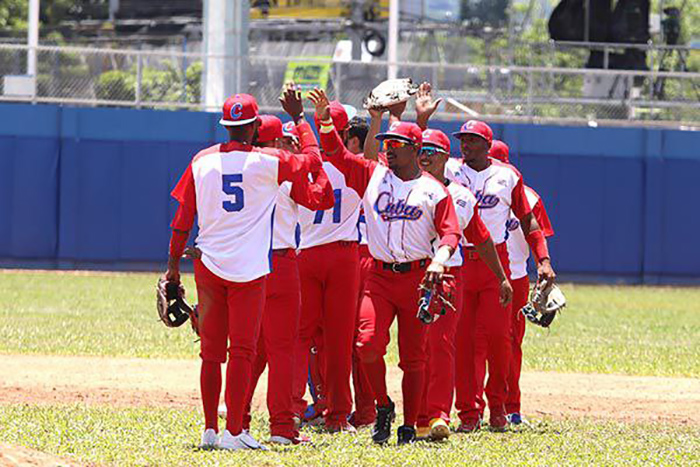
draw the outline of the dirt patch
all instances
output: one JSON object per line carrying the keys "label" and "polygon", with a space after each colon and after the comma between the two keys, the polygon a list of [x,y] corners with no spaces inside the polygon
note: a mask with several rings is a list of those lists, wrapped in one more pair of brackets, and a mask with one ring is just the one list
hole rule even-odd
{"label": "dirt patch", "polygon": [[[0,404],[49,404],[80,403],[96,405],[159,407],[199,407],[198,381],[199,365],[198,360],[163,360],[75,357],[57,357],[14,355],[0,355],[0,367],[3,371],[0,387]],[[546,415],[554,417],[585,417],[604,418],[625,421],[661,421],[700,425],[700,379],[541,372],[527,372],[522,376],[523,413],[533,415]],[[392,398],[400,402],[401,371],[397,368],[388,368],[389,389]],[[255,410],[265,410],[266,375],[262,376],[253,401]]]}
{"label": "dirt patch", "polygon": [[81,464],[70,461],[64,459],[27,448],[0,443],[0,467],[30,466],[43,467],[79,467]]}

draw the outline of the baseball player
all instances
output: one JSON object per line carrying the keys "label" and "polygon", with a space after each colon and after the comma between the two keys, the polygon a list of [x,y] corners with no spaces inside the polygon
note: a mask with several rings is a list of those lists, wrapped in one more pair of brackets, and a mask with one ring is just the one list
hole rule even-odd
{"label": "baseball player", "polygon": [[[489,424],[494,431],[504,431],[507,426],[505,408],[511,344],[511,307],[502,305],[499,298],[500,291],[508,286],[508,281],[493,274],[479,257],[472,245],[464,250],[465,265],[464,270],[464,311],[458,324],[456,370],[456,403],[461,422],[458,431],[467,432],[478,429],[484,408],[483,392],[487,361],[490,370],[486,390],[490,413]],[[506,238],[506,223],[511,213],[519,220],[525,237],[537,260],[539,280],[553,281],[555,275],[550,263],[546,240],[526,198],[522,176],[514,167],[489,158],[488,154],[492,143],[492,131],[486,123],[470,119],[453,135],[460,140],[462,159],[451,159],[446,163],[445,174],[448,179],[464,185],[474,193],[478,202],[480,217],[489,230],[507,274],[510,275]]]}
{"label": "baseball player", "polygon": [[[295,252],[296,246],[297,203],[309,209],[328,209],[334,206],[333,192],[325,172],[322,170],[312,175],[315,180],[312,184],[308,178],[283,183],[280,188],[275,209],[272,248],[272,273],[267,276],[266,300],[262,323],[247,401],[243,427],[249,430],[251,418],[250,413],[251,403],[257,382],[265,367],[269,363],[267,404],[270,415],[270,442],[281,444],[298,444],[309,439],[300,437],[295,425],[292,403],[294,356],[301,307],[300,284]],[[261,152],[274,154],[281,145],[284,137],[282,122],[277,117],[270,115],[261,115],[255,146],[262,148]],[[307,141],[301,142],[304,146],[313,148],[315,141],[310,140],[310,133],[304,133]]]}
{"label": "baseball player", "polygon": [[[313,340],[309,361],[309,389],[314,401],[312,405],[307,406],[304,416],[304,422],[313,425],[322,422],[326,414],[326,406],[325,385],[321,369],[324,359],[322,332],[320,328]],[[355,347],[353,345],[352,360],[352,378],[355,401],[355,409],[348,418],[349,423],[356,428],[373,424],[375,417],[374,398],[366,376],[360,364]],[[366,140],[368,132],[368,126],[364,120],[358,117],[353,117],[348,122],[343,140],[348,150],[354,153],[361,150]],[[367,265],[369,254],[366,244],[366,232],[364,220],[364,215],[361,210],[358,221],[359,245],[360,279],[359,291],[361,296],[367,273]],[[354,339],[357,340],[357,321],[355,327]],[[347,110],[354,111],[348,106],[343,107]],[[359,320],[359,302],[357,319]]]}
{"label": "baseball player", "polygon": [[[321,163],[310,127],[303,119],[303,107],[295,89],[285,89],[283,106],[295,122],[304,142],[303,154],[296,155],[283,151],[263,152],[254,148],[251,143],[259,123],[257,102],[251,95],[237,94],[225,101],[220,122],[229,132],[229,142],[215,145],[197,153],[171,194],[180,204],[173,221],[166,281],[180,283],[179,263],[196,215],[198,219],[199,233],[196,239],[195,276],[199,301],[199,324],[202,362],[200,380],[205,423],[201,446],[234,450],[243,449],[265,449],[243,427],[243,416],[266,294],[266,275],[270,273],[270,251],[273,238],[272,221],[280,185],[287,181],[293,182],[321,170]],[[222,382],[220,365],[227,361],[225,397],[228,413],[225,432],[218,436],[217,411]]]}
{"label": "baseball player", "polygon": [[[425,374],[423,398],[418,420],[417,439],[441,440],[449,436],[450,413],[453,401],[455,381],[455,336],[458,320],[461,313],[463,288],[462,271],[463,260],[461,252],[454,254],[445,265],[450,268],[450,273],[456,280],[455,312],[448,312],[428,327],[428,363]],[[459,225],[464,234],[466,241],[474,245],[479,255],[495,275],[503,282],[508,281],[489,233],[479,216],[476,199],[468,189],[457,183],[450,183],[444,176],[445,168],[450,152],[450,142],[448,136],[439,130],[426,129],[423,133],[423,145],[419,157],[420,167],[445,185],[452,198],[459,221]],[[501,303],[506,303],[511,300],[512,292],[507,287],[502,289]]]}
{"label": "baseball player", "polygon": [[[527,272],[527,262],[530,252],[529,246],[521,229],[519,220],[512,215],[507,222],[507,246],[510,263],[511,275],[511,282],[514,292],[513,309],[511,315],[511,362],[507,382],[508,387],[505,405],[508,421],[515,426],[523,422],[520,410],[520,394],[519,381],[522,363],[522,343],[525,331],[526,320],[520,311],[527,304],[529,291],[529,280]],[[527,200],[546,238],[555,235],[550,221],[541,198],[532,188],[525,186]],[[496,160],[509,164],[509,148],[504,142],[494,139],[489,155]]]}
{"label": "baseball player", "polygon": [[[360,310],[359,354],[373,390],[377,406],[377,415],[371,438],[376,443],[385,443],[391,435],[391,425],[395,415],[394,405],[387,395],[384,356],[389,340],[389,329],[395,317],[398,321],[400,367],[403,371],[404,425],[398,428],[398,444],[406,444],[416,440],[415,425],[421,401],[425,363],[425,342],[426,328],[416,316],[419,286],[422,282],[430,286],[441,281],[446,263],[459,243],[460,232],[457,218],[450,195],[442,184],[420,169],[416,158],[422,142],[422,131],[413,123],[396,123],[385,133],[377,135],[387,146],[387,166],[346,151],[331,119],[331,109],[324,91],[316,89],[308,93],[321,123],[320,136],[326,158],[342,173],[350,186],[361,196],[366,219],[369,250],[375,261],[367,282]],[[439,247],[434,254],[432,242],[438,235],[441,239]]]}
{"label": "baseball player", "polygon": [[[301,207],[298,216],[301,233],[300,250],[298,261],[301,281],[302,307],[297,353],[294,389],[295,407],[298,414],[304,414],[306,404],[303,400],[312,339],[322,334],[322,344],[319,351],[323,353],[321,373],[325,384],[324,390],[327,409],[325,424],[329,432],[354,432],[355,428],[348,421],[352,406],[350,382],[354,330],[359,282],[358,225],[360,197],[355,189],[348,185],[344,174],[327,161],[323,165],[333,188],[335,203],[332,209],[312,211]],[[346,109],[337,101],[332,106],[333,123],[347,137],[348,115]]]}

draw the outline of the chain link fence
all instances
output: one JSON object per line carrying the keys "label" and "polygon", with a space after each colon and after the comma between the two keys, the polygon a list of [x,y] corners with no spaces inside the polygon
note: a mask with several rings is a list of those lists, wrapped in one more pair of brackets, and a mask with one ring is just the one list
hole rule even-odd
{"label": "chain link fence", "polygon": [[[430,81],[437,96],[445,98],[439,117],[446,119],[464,119],[466,114],[499,121],[554,121],[558,122],[607,121],[622,123],[658,122],[669,125],[700,126],[700,73],[678,72],[599,70],[575,68],[471,65],[423,63],[399,63],[398,76],[412,78],[415,82]],[[204,105],[203,75],[207,63],[217,59],[228,63],[223,69],[231,69],[232,57],[206,57],[199,53],[164,52],[66,47],[38,47],[36,86],[27,94],[7,88],[8,78],[26,74],[29,47],[25,46],[0,44],[0,101],[17,101],[97,106],[120,106],[217,111],[218,107]],[[327,89],[331,97],[360,108],[364,98],[372,88],[387,77],[387,62],[330,62],[326,59],[252,56],[242,65],[249,93],[255,95],[264,111],[279,110],[278,97],[291,63],[298,61],[317,63],[327,76]]]}

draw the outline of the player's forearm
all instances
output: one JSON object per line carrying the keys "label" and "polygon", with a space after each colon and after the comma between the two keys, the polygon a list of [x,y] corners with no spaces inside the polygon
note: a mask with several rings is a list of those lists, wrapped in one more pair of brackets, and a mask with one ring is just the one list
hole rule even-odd
{"label": "player's forearm", "polygon": [[332,187],[325,172],[322,168],[319,173],[312,173],[313,182],[309,182],[306,178],[293,182],[290,196],[294,202],[312,211],[325,210],[333,208],[335,201]]}
{"label": "player's forearm", "polygon": [[530,213],[521,219],[520,219],[522,231],[529,246],[532,251],[536,261],[538,264],[550,259],[547,241],[533,213],[531,211]]}
{"label": "player's forearm", "polygon": [[370,122],[368,133],[366,137],[363,150],[364,152],[364,157],[368,159],[377,161],[379,158],[379,154],[380,142],[375,137],[381,131],[381,115],[377,116],[373,115]]}
{"label": "player's forearm", "polygon": [[500,282],[508,280],[493,241],[490,235],[487,240],[478,245],[475,245],[475,249],[480,257],[486,264],[489,269],[496,275]]}
{"label": "player's forearm", "polygon": [[302,119],[302,120],[295,124],[299,135],[299,140],[302,153],[314,155],[320,159],[321,155],[320,156],[319,144],[308,122]]}
{"label": "player's forearm", "polygon": [[319,132],[320,142],[327,158],[342,157],[343,153],[347,150],[332,122],[333,121],[322,121],[320,127]]}

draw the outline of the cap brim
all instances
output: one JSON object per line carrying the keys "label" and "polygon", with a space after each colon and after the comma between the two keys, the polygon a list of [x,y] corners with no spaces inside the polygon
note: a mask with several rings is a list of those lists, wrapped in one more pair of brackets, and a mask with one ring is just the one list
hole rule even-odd
{"label": "cap brim", "polygon": [[381,133],[376,135],[375,138],[376,139],[380,141],[389,140],[387,139],[392,139],[404,141],[415,145],[417,143],[404,135],[392,133],[386,132],[388,133]]}
{"label": "cap brim", "polygon": [[426,141],[425,140],[422,144],[422,148],[424,148],[428,147],[436,149],[440,152],[447,154],[449,154],[449,150],[448,152],[444,147],[432,142]]}
{"label": "cap brim", "polygon": [[456,132],[452,133],[452,136],[458,139],[462,136],[467,135],[473,135],[478,136],[488,142],[488,139],[479,133],[477,132],[463,131],[459,131],[461,132]]}
{"label": "cap brim", "polygon": [[260,117],[257,117],[257,116],[250,119],[233,121],[223,119],[220,119],[219,123],[224,126],[241,126],[246,125],[255,121]]}

